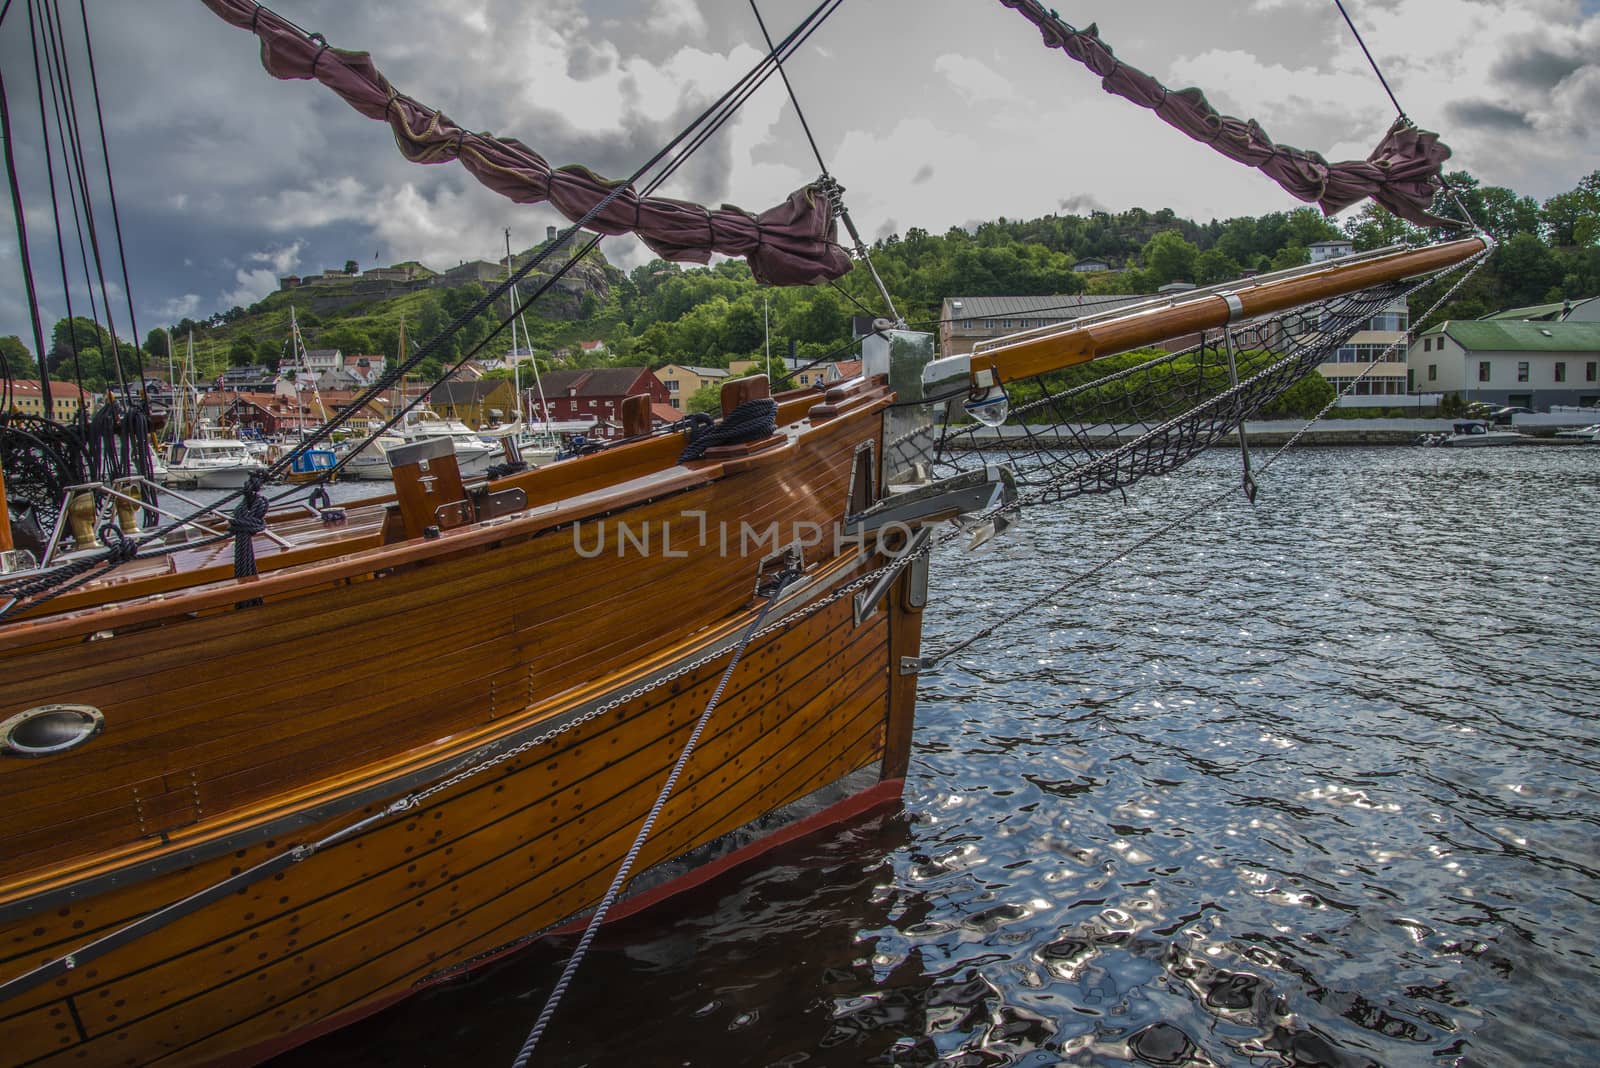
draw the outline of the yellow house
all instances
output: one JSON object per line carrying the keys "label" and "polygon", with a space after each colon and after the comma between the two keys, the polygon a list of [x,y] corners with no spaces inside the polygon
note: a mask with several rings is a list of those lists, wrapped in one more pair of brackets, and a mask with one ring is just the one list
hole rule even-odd
{"label": "yellow house", "polygon": [[516,410],[516,391],[511,379],[494,378],[469,381],[447,381],[434,386],[428,396],[429,404],[438,415],[459,420],[474,430],[503,423],[512,419]]}
{"label": "yellow house", "polygon": [[[80,392],[77,386],[51,380],[50,386],[54,411],[47,416],[61,423],[73,419],[86,403],[92,410],[94,403],[94,395],[86,391]],[[39,417],[46,417],[41,386],[37,380],[13,379],[9,403],[9,410],[18,414]]]}
{"label": "yellow house", "polygon": [[655,375],[667,388],[670,407],[682,410],[690,397],[706,384],[723,382],[734,373],[727,369],[710,367],[701,367],[669,364],[654,371]]}

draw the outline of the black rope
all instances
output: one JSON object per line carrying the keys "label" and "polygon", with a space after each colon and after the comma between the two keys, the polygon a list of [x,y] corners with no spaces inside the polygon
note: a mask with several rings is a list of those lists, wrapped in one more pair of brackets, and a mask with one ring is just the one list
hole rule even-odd
{"label": "black rope", "polygon": [[[61,23],[59,4],[51,0],[51,24],[62,97],[64,103],[74,166],[83,203],[83,221],[94,256],[94,277],[98,278],[101,289],[101,304],[106,310],[106,332],[118,385],[126,397],[128,393],[128,384],[122,358],[122,345],[117,336],[117,321],[112,314],[110,287],[106,285],[106,261],[99,242],[99,228],[94,221],[94,201],[90,194],[90,184],[83,146],[83,131],[78,119],[78,104],[77,91],[72,84],[72,68],[67,60],[67,33]],[[95,112],[101,123],[102,146],[104,144],[104,115]],[[85,282],[93,286],[93,278],[88,277],[88,268],[85,264]],[[123,271],[123,287],[128,279]],[[93,75],[93,58],[89,69]],[[85,31],[89,27],[85,17]],[[93,287],[89,294],[93,300]]]}
{"label": "black rope", "polygon": [[[265,478],[286,470],[296,456],[322,441],[423,361],[472,319],[499,300],[551,254],[565,245],[580,229],[676,150],[678,154],[645,187],[646,194],[658,187],[708,136],[705,127],[720,128],[758,85],[771,76],[778,57],[770,52],[623,183],[619,182],[595,207],[503,282],[456,318],[409,361],[400,361],[342,411],[269,468]],[[540,296],[597,245],[602,235],[595,234],[532,295],[451,369],[457,369],[500,334],[525,305]],[[236,490],[215,503],[142,536],[141,545],[150,546],[172,532],[247,495]],[[823,0],[779,46],[779,51],[791,50],[808,38],[822,19],[838,7],[843,0]],[[425,393],[403,407],[366,440],[367,445],[425,399]],[[344,464],[343,460],[330,471],[321,474],[317,484],[323,484]],[[235,515],[248,525],[251,511],[241,516],[236,508]],[[291,489],[277,499],[299,493],[304,486]],[[171,547],[155,548],[151,555],[174,551]],[[245,562],[236,559],[236,570]]]}
{"label": "black rope", "polygon": [[[57,221],[54,229],[68,325],[68,343],[77,373],[80,390],[82,375],[78,355],[71,286],[67,276],[66,254],[62,236],[61,213],[57,192],[48,119],[46,114],[44,85],[35,18],[34,0],[28,0],[29,29],[39,110],[41,137],[52,209],[52,217]],[[41,370],[41,387],[46,416],[54,418],[54,409],[49,380],[47,356],[41,348],[39,355]]]}
{"label": "black rope", "polygon": [[691,432],[689,441],[680,455],[679,463],[701,459],[707,450],[714,446],[760,440],[776,432],[777,402],[769,397],[751,399],[740,404],[720,422],[712,425],[699,424]]}
{"label": "black rope", "polygon": [[[252,475],[244,488],[243,497],[230,517],[229,527],[234,539],[234,570],[236,579],[254,578],[258,574],[253,542],[254,536],[264,531],[267,526],[266,519],[269,503],[259,492],[263,475]],[[262,604],[260,597],[237,602],[236,609]]]}
{"label": "black rope", "polygon": [[1334,0],[1337,7],[1346,22],[1383,88],[1393,103],[1400,118],[1406,120],[1406,115],[1395,94],[1392,90],[1372,54],[1368,48],[1341,0]]}
{"label": "black rope", "polygon": [[145,370],[136,319],[126,255],[126,244],[120,222],[120,215],[113,177],[101,98],[98,86],[97,71],[86,9],[86,0],[79,0],[86,53],[93,94],[95,115],[104,162],[108,199],[111,210],[124,290],[126,298],[136,367],[139,380],[139,396],[148,408],[148,399],[145,383]]}
{"label": "black rope", "polygon": [[[94,281],[90,271],[90,253],[83,237],[83,219],[90,210],[88,187],[82,176],[83,154],[69,121],[70,110],[66,110],[66,63],[63,59],[50,0],[42,0],[43,42],[50,72],[50,101],[56,115],[56,136],[61,144],[61,165],[66,175],[67,199],[72,207],[72,224],[78,239],[78,262],[83,268],[83,287],[90,300],[90,320],[94,325],[94,341],[99,342],[99,302],[94,295]],[[78,355],[77,332],[72,330],[72,367],[81,399],[83,390],[83,366]],[[66,286],[66,264],[62,264],[62,286]],[[77,203],[82,192],[82,209]],[[55,225],[62,225],[59,213]]]}
{"label": "black rope", "polygon": [[[40,316],[28,239],[23,200],[16,169],[7,93],[4,84],[3,74],[0,74],[0,135],[4,141],[4,155],[18,236],[20,257],[35,343],[42,395],[46,415],[54,416],[48,379],[42,320]],[[7,409],[9,405],[0,405],[0,409]],[[9,388],[9,372],[6,383]],[[7,10],[11,3],[7,0]]]}

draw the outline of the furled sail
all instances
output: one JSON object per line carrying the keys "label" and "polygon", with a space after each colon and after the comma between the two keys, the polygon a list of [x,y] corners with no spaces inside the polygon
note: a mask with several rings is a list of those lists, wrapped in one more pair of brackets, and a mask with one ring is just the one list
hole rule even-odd
{"label": "furled sail", "polygon": [[1418,129],[1403,117],[1395,122],[1367,160],[1329,163],[1318,153],[1274,143],[1255,120],[1242,120],[1216,113],[1199,89],[1169,90],[1150,75],[1122,63],[1099,37],[1094,24],[1083,30],[1073,28],[1036,0],[999,0],[1002,4],[1019,12],[1039,29],[1047,47],[1058,49],[1101,76],[1103,89],[1154,111],[1164,121],[1229,158],[1260,170],[1293,196],[1319,205],[1326,214],[1334,214],[1368,196],[1401,218],[1422,226],[1456,226],[1461,224],[1431,215],[1428,210],[1440,186],[1440,167],[1451,153],[1434,133]]}
{"label": "furled sail", "polygon": [[[252,31],[260,40],[263,67],[279,79],[314,79],[331,89],[365,117],[389,123],[401,152],[412,162],[435,163],[457,160],[484,186],[518,203],[547,202],[576,222],[614,191],[618,184],[580,166],[555,167],[518,140],[467,131],[442,114],[395,90],[366,53],[335,49],[252,0],[202,0],[212,11],[234,26]],[[811,284],[841,277],[851,269],[851,259],[838,242],[831,200],[815,183],[791,194],[784,202],[756,215],[728,204],[716,209],[668,198],[640,196],[626,188],[584,226],[607,236],[632,232],[657,254],[669,260],[707,263],[713,253],[746,258],[757,280],[777,285]]]}

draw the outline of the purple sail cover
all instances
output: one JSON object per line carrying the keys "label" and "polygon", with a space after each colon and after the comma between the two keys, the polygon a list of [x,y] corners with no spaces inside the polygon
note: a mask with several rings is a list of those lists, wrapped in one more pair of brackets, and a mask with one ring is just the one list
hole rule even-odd
{"label": "purple sail cover", "polygon": [[[279,79],[317,79],[363,115],[390,125],[403,156],[416,163],[441,163],[456,159],[484,186],[518,203],[549,202],[571,220],[582,218],[620,184],[578,166],[555,168],[522,142],[467,131],[442,114],[396,91],[365,53],[332,48],[318,38],[309,38],[275,13],[249,0],[203,0],[206,6],[230,24],[253,32],[260,40],[264,69]],[[786,201],[757,215],[726,205],[716,209],[663,197],[641,197],[627,188],[585,226],[607,236],[632,232],[657,254],[669,260],[708,263],[713,252],[746,258],[756,279],[775,285],[807,285],[838,278],[849,272],[852,260],[838,242],[831,202],[813,185],[790,194]]]}
{"label": "purple sail cover", "polygon": [[1047,47],[1061,50],[1101,77],[1103,89],[1154,111],[1165,122],[1233,160],[1261,170],[1293,196],[1319,205],[1326,214],[1334,214],[1367,196],[1405,220],[1422,226],[1457,225],[1427,212],[1440,185],[1439,173],[1451,151],[1432,133],[1418,129],[1404,119],[1397,120],[1367,160],[1330,164],[1319,154],[1274,143],[1257,123],[1217,114],[1197,88],[1170,91],[1146,73],[1122,64],[1099,38],[1094,24],[1082,31],[1069,26],[1035,0],[1000,0],[1006,7],[1015,9],[1039,29]]}

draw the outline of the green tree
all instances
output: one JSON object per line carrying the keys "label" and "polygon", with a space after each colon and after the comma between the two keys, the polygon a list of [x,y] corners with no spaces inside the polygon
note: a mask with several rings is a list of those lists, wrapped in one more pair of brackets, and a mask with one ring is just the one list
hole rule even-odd
{"label": "green tree", "polygon": [[0,337],[0,352],[5,372],[11,376],[22,378],[32,378],[37,376],[37,367],[32,350],[16,335]]}
{"label": "green tree", "polygon": [[245,366],[256,362],[256,341],[253,335],[249,333],[239,333],[233,340],[229,350],[228,360],[230,366]]}
{"label": "green tree", "polygon": [[1241,266],[1228,255],[1215,247],[1200,253],[1196,258],[1194,266],[1194,281],[1202,285],[1208,285],[1230,281],[1239,277],[1242,270]]}
{"label": "green tree", "polygon": [[356,260],[352,259],[346,261],[344,265],[344,273],[348,275],[354,275],[358,273],[359,269],[359,265]]}
{"label": "green tree", "polygon": [[1310,259],[1309,250],[1301,246],[1290,245],[1279,250],[1271,259],[1271,266],[1274,271],[1308,264]]}
{"label": "green tree", "polygon": [[1346,221],[1344,225],[1345,236],[1349,238],[1357,251],[1366,251],[1404,243],[1411,244],[1420,241],[1424,234],[1388,210],[1368,200],[1356,215]]}
{"label": "green tree", "polygon": [[702,412],[715,414],[720,412],[720,385],[716,383],[707,383],[690,395],[685,405],[685,410],[690,413],[698,413]]}
{"label": "green tree", "polygon": [[1514,306],[1536,304],[1559,297],[1559,288],[1562,278],[1561,264],[1539,238],[1529,233],[1519,233],[1498,247],[1492,261],[1502,283],[1502,299]]}
{"label": "green tree", "polygon": [[1582,179],[1574,190],[1554,196],[1544,202],[1542,214],[1551,245],[1559,247],[1569,246],[1584,247],[1600,243],[1600,170],[1596,170]]}
{"label": "green tree", "polygon": [[1155,234],[1143,247],[1142,254],[1145,266],[1158,286],[1173,281],[1193,281],[1199,250],[1194,244],[1184,238],[1178,230],[1172,229]]}
{"label": "green tree", "polygon": [[166,329],[157,327],[147,332],[144,347],[145,351],[154,359],[166,359],[170,354],[170,335]]}

